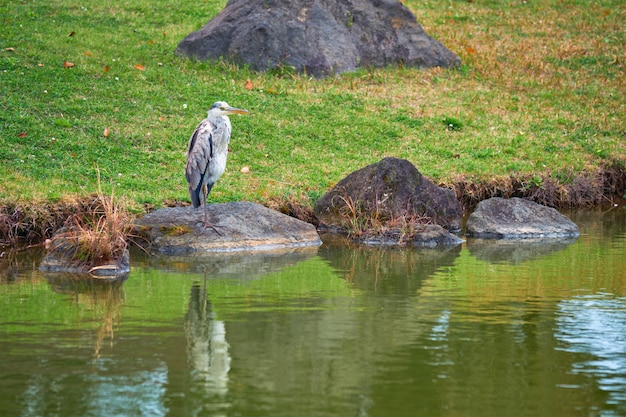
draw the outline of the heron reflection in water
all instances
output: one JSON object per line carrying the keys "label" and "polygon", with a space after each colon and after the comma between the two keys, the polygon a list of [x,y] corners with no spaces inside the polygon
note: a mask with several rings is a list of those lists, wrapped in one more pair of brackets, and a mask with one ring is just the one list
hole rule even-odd
{"label": "heron reflection in water", "polygon": [[200,382],[204,388],[216,394],[225,395],[228,391],[228,384],[231,359],[229,351],[229,345],[226,339],[226,330],[224,321],[217,320],[209,302],[206,287],[206,274],[204,284],[194,283],[191,288],[189,303],[184,325],[187,342],[187,358],[196,381]]}

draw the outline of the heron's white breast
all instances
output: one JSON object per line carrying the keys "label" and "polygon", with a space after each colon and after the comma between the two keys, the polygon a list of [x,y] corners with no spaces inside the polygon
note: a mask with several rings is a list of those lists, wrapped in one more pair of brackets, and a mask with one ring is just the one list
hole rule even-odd
{"label": "heron's white breast", "polygon": [[225,170],[227,157],[227,153],[218,153],[214,155],[214,158],[210,162],[208,171],[210,174],[208,178],[208,183],[215,183],[221,176]]}

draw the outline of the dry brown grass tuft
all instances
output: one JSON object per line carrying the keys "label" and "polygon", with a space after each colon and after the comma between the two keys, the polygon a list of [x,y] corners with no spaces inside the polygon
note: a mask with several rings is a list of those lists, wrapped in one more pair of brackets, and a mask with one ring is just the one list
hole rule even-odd
{"label": "dry brown grass tuft", "polygon": [[57,257],[77,267],[90,267],[90,271],[98,268],[102,265],[121,260],[126,253],[129,239],[134,230],[133,221],[133,216],[115,200],[113,193],[109,196],[102,193],[99,170],[96,168],[98,176],[98,194],[92,198],[90,206],[84,210],[68,217],[63,226],[53,237],[49,245],[49,250]]}
{"label": "dry brown grass tuft", "polygon": [[355,201],[352,197],[337,195],[343,202],[338,212],[338,220],[342,229],[348,234],[348,238],[357,239],[376,237],[381,237],[394,240],[395,242],[402,243],[411,240],[416,234],[420,232],[425,224],[432,224],[432,219],[426,216],[421,216],[408,209],[403,215],[387,217],[379,208],[377,204],[373,209],[367,207],[360,201]]}
{"label": "dry brown grass tuft", "polygon": [[52,249],[63,245],[65,251],[76,261],[88,265],[96,265],[119,259],[127,248],[127,238],[133,232],[132,216],[116,203],[113,196],[105,196],[101,193],[94,199],[92,208],[85,212],[71,216],[67,220],[62,232],[56,235],[52,241]]}

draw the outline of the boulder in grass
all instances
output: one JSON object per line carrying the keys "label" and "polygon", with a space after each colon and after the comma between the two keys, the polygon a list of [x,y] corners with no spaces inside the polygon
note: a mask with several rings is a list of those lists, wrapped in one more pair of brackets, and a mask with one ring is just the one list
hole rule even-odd
{"label": "boulder in grass", "polygon": [[262,72],[278,67],[290,67],[314,76],[323,76],[354,70],[358,67],[383,67],[394,64],[425,68],[430,67],[454,67],[460,64],[460,58],[426,33],[412,12],[397,0],[267,0],[261,1],[229,0],[224,9],[201,29],[186,36],[177,46],[177,53],[201,60],[215,60],[224,59]]}

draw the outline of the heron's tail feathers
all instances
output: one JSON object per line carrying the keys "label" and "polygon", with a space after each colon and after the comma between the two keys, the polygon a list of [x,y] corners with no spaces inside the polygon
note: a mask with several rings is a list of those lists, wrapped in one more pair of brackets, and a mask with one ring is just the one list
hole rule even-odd
{"label": "heron's tail feathers", "polygon": [[202,185],[197,186],[199,187],[193,188],[189,187],[189,193],[192,204],[194,208],[198,208],[201,204],[201,193],[203,192],[203,188]]}
{"label": "heron's tail feathers", "polygon": [[196,188],[189,187],[189,194],[194,208],[201,206],[201,199],[205,199],[210,194],[213,184],[214,183],[204,184],[200,183]]}

